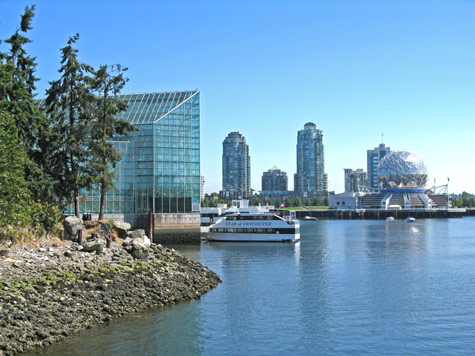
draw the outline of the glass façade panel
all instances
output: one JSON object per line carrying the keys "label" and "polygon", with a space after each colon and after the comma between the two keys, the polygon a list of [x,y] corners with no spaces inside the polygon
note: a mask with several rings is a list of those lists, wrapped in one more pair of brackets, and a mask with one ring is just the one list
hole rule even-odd
{"label": "glass fa\u00e7ade panel", "polygon": [[[147,213],[151,211],[158,213],[175,213],[192,212],[192,208],[199,202],[199,169],[199,126],[200,120],[199,99],[200,91],[186,91],[184,92],[136,94],[123,95],[119,97],[128,102],[128,109],[117,116],[136,125],[139,130],[124,137],[115,137],[111,142],[120,152],[122,160],[116,164],[114,186],[106,195],[106,213]],[[89,191],[84,191],[84,198],[81,204],[81,212],[99,213],[100,191],[97,186]]]}

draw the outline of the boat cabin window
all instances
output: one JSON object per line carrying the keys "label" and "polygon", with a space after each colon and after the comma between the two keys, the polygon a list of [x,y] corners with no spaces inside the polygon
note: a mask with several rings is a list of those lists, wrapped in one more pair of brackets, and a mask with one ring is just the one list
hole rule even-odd
{"label": "boat cabin window", "polygon": [[273,215],[238,215],[234,216],[229,216],[225,219],[229,221],[234,220],[260,220],[258,221],[267,220],[280,220],[281,218],[277,216]]}

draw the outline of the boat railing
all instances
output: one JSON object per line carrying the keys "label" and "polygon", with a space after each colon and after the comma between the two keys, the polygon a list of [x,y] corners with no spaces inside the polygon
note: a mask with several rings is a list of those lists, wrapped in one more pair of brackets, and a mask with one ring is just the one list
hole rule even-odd
{"label": "boat railing", "polygon": [[295,223],[296,219],[296,212],[293,210],[284,210],[283,213],[282,217],[289,225],[293,225]]}

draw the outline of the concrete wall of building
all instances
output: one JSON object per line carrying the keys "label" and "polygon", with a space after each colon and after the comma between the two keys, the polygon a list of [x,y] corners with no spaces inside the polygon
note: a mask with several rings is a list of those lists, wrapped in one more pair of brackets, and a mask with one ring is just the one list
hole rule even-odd
{"label": "concrete wall of building", "polygon": [[335,194],[330,194],[329,197],[329,207],[332,209],[356,209],[357,207],[357,198],[354,193],[350,192],[349,193]]}
{"label": "concrete wall of building", "polygon": [[[196,213],[185,213],[183,214],[178,213],[174,214],[153,214],[153,236],[150,236],[150,218],[148,214],[105,214],[105,220],[110,220],[121,221],[130,223],[133,229],[144,229],[149,237],[156,243],[168,244],[177,243],[189,243],[200,242],[200,214]],[[97,219],[97,214],[93,214],[91,218]]]}
{"label": "concrete wall of building", "polygon": [[154,228],[153,241],[157,243],[167,244],[172,243],[183,243],[200,242],[200,214],[192,213],[185,214],[154,214],[153,222]]}
{"label": "concrete wall of building", "polygon": [[[118,221],[130,223],[131,225],[131,229],[145,229],[148,233],[149,227],[148,229],[149,224],[148,223],[149,219],[148,218],[148,214],[104,214],[104,220]],[[98,214],[91,214],[91,218],[94,220],[98,220]]]}

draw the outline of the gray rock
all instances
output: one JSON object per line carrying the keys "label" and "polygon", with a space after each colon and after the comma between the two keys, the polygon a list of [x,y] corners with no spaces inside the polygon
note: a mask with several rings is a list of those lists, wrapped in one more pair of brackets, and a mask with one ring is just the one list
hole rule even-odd
{"label": "gray rock", "polygon": [[133,231],[129,233],[129,235],[132,240],[132,245],[135,249],[139,249],[142,248],[147,250],[150,248],[151,242],[150,240],[145,233],[145,230],[141,229]]}
{"label": "gray rock", "polygon": [[114,221],[113,225],[114,225],[118,232],[119,238],[125,239],[127,236],[128,230],[130,230],[131,226],[129,223],[122,222],[118,221]]}
{"label": "gray rock", "polygon": [[127,237],[124,241],[122,245],[125,247],[133,245],[132,244],[133,239],[131,237]]}
{"label": "gray rock", "polygon": [[98,236],[94,234],[89,238],[83,242],[82,247],[83,247],[83,251],[88,252],[102,252],[103,249],[106,243],[106,241],[102,238],[98,237]]}
{"label": "gray rock", "polygon": [[149,249],[151,245],[151,241],[150,240],[145,233],[143,229],[133,231],[129,232],[128,236],[124,241],[123,245],[126,251],[130,253],[133,257],[137,259],[146,260],[149,254]]}
{"label": "gray rock", "polygon": [[77,240],[77,232],[83,229],[83,221],[75,216],[69,216],[64,221],[64,223],[65,239]]}
{"label": "gray rock", "polygon": [[148,250],[140,249],[134,249],[131,251],[131,255],[136,259],[145,260],[147,259],[149,254]]}

